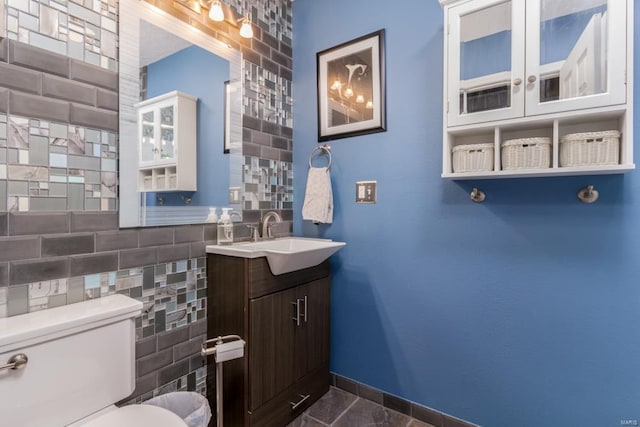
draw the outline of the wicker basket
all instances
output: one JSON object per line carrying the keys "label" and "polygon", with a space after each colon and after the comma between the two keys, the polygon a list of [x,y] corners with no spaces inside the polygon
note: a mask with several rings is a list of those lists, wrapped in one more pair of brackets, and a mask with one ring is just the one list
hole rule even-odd
{"label": "wicker basket", "polygon": [[534,169],[550,168],[551,162],[551,143],[550,138],[544,137],[535,137],[531,138],[523,138],[504,141],[501,145],[501,161],[503,170]]}
{"label": "wicker basket", "polygon": [[494,167],[494,143],[484,143],[482,144],[471,144],[455,146],[452,150],[453,164],[453,172],[464,172],[492,171]]}
{"label": "wicker basket", "polygon": [[562,137],[560,143],[559,155],[560,167],[596,165],[614,165],[619,164],[620,151],[619,146],[620,132],[616,130],[569,134]]}

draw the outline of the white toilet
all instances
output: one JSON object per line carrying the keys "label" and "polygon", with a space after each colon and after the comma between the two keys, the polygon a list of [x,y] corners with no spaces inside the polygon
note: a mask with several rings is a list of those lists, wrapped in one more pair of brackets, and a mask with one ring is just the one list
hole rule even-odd
{"label": "white toilet", "polygon": [[0,369],[0,422],[3,426],[42,427],[84,426],[89,427],[185,427],[186,425],[179,416],[165,409],[149,405],[131,405],[119,408],[113,404],[129,396],[135,388],[135,317],[141,313],[142,303],[120,294],[17,316],[0,319],[0,365],[6,364],[13,355],[25,354],[29,361],[20,369]]}

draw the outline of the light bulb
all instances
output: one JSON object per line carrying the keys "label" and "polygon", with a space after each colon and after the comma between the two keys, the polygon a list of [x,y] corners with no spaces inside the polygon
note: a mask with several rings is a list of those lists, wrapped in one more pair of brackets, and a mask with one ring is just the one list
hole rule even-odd
{"label": "light bulb", "polygon": [[351,87],[348,87],[345,91],[345,96],[348,97],[352,97],[353,95],[353,91]]}
{"label": "light bulb", "polygon": [[240,31],[240,36],[246,38],[252,38],[253,36],[253,31],[250,23],[246,20],[242,23],[242,25]]}
{"label": "light bulb", "polygon": [[365,104],[365,108],[369,109],[373,109],[373,102],[371,101],[367,101],[366,106]]}
{"label": "light bulb", "polygon": [[364,99],[363,95],[357,95],[356,99],[356,103],[363,103],[365,102]]}
{"label": "light bulb", "polygon": [[221,5],[219,1],[217,0],[212,3],[209,13],[209,18],[214,21],[219,22],[223,21],[224,19],[224,13]]}
{"label": "light bulb", "polygon": [[331,87],[331,90],[338,90],[342,87],[342,83],[338,80],[335,80]]}

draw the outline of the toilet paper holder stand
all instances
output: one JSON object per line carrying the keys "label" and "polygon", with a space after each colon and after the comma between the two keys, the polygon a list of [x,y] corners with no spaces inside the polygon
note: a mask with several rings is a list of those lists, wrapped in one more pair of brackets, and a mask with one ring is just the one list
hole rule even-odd
{"label": "toilet paper holder stand", "polygon": [[[226,335],[207,340],[202,344],[201,351],[201,355],[205,357],[212,355],[215,357],[216,365],[216,426],[223,427],[223,363],[229,360],[233,360],[244,356],[245,341],[239,335]],[[209,346],[212,342],[213,346]]]}

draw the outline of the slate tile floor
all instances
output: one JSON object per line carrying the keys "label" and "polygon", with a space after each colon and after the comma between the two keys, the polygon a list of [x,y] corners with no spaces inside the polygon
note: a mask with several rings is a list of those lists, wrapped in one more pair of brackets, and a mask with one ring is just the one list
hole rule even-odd
{"label": "slate tile floor", "polygon": [[369,426],[392,427],[433,427],[433,426],[392,410],[383,406],[332,386],[327,393],[287,427],[360,427]]}

